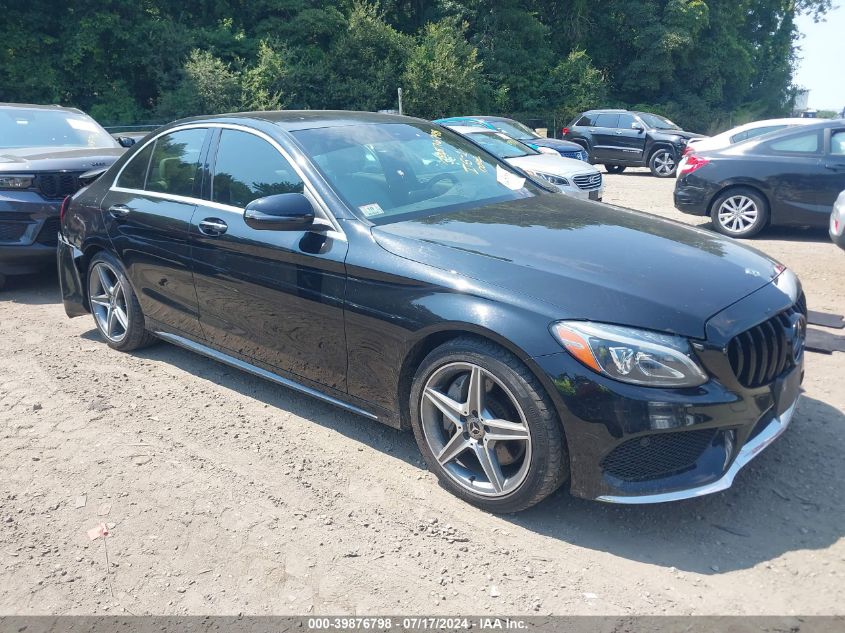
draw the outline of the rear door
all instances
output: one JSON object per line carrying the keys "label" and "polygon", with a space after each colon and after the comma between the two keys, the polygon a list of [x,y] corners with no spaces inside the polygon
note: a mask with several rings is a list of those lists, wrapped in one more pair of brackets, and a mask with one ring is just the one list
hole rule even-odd
{"label": "rear door", "polygon": [[298,192],[310,197],[318,215],[325,215],[290,160],[269,137],[240,129],[222,128],[216,135],[208,200],[200,204],[191,226],[192,249],[201,324],[210,342],[218,347],[341,391],[346,387],[346,348],[343,307],[346,277],[344,264],[348,245],[344,235],[336,230],[296,231],[256,230],[244,222],[244,208],[252,200],[274,194]]}
{"label": "rear door", "polygon": [[601,113],[595,116],[594,124],[590,129],[593,145],[593,161],[600,163],[607,161],[612,163],[615,160],[624,160],[619,155],[620,153],[617,148],[617,142],[616,135],[619,113]]}
{"label": "rear door", "polygon": [[166,133],[149,143],[126,163],[102,203],[101,207],[115,251],[125,266],[145,315],[166,326],[198,338],[202,336],[199,324],[197,299],[193,281],[188,233],[191,219],[195,209],[202,182],[201,159],[207,145],[208,129],[200,126]]}

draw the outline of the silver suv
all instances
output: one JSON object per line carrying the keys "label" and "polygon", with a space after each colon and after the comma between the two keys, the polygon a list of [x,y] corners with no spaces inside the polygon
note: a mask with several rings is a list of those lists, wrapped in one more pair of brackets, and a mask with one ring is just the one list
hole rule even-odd
{"label": "silver suv", "polygon": [[91,118],[80,110],[55,106],[0,103],[0,289],[8,276],[31,273],[54,263],[61,202],[65,196],[75,193],[86,182],[80,177],[87,172],[110,166],[134,141],[130,139],[115,139]]}

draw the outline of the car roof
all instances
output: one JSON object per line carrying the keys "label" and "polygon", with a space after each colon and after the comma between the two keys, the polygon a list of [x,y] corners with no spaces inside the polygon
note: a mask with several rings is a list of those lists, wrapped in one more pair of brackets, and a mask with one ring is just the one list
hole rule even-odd
{"label": "car roof", "polygon": [[366,124],[389,123],[415,123],[426,122],[421,119],[401,115],[354,111],[330,110],[280,110],[278,111],[264,111],[242,112],[193,117],[174,121],[171,125],[200,122],[220,121],[225,122],[248,119],[273,123],[287,131],[292,131],[317,128],[336,127]]}
{"label": "car roof", "polygon": [[5,109],[30,110],[53,110],[73,112],[81,114],[85,114],[82,110],[72,107],[63,106],[56,104],[36,104],[0,102],[0,108]]}
{"label": "car roof", "polygon": [[632,111],[624,109],[595,109],[593,110],[589,110],[583,113],[585,114],[604,113],[628,113]]}

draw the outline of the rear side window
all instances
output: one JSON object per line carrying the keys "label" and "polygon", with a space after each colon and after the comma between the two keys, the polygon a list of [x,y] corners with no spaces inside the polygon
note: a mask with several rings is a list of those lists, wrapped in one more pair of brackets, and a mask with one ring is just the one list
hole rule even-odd
{"label": "rear side window", "polygon": [[212,185],[212,201],[241,208],[253,200],[267,196],[286,193],[303,193],[305,184],[288,162],[275,147],[263,139],[253,134],[234,130],[224,129],[221,133]]}
{"label": "rear side window", "polygon": [[766,134],[786,127],[785,125],[776,125],[774,126],[767,126],[746,130],[730,137],[731,143],[735,143]]}
{"label": "rear side window", "polygon": [[124,167],[116,183],[116,186],[131,189],[143,190],[145,185],[146,178],[154,143],[151,143],[132,157]]}
{"label": "rear side window", "polygon": [[617,127],[617,123],[619,119],[619,114],[614,114],[607,113],[603,114],[599,114],[596,118],[596,122],[593,124],[597,127],[613,128]]}
{"label": "rear side window", "polygon": [[593,121],[595,117],[595,115],[584,114],[575,124],[575,126],[592,126],[594,125]]}
{"label": "rear side window", "polygon": [[820,134],[816,131],[806,133],[793,136],[784,139],[770,142],[768,146],[772,151],[784,153],[818,153],[820,145]]}
{"label": "rear side window", "polygon": [[150,163],[149,173],[145,190],[189,197],[194,196],[194,187],[198,172],[200,156],[207,129],[188,129],[166,134],[156,140]]}

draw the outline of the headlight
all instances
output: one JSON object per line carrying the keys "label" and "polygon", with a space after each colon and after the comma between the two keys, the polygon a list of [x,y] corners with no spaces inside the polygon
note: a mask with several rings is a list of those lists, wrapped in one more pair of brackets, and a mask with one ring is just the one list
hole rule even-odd
{"label": "headlight", "polygon": [[34,177],[29,175],[0,175],[0,189],[26,189],[31,187]]}
{"label": "headlight", "polygon": [[691,387],[700,385],[707,381],[707,375],[693,357],[689,342],[682,337],[626,327],[581,321],[562,321],[551,325],[551,331],[560,343],[579,361],[594,371],[623,382],[656,387]]}
{"label": "headlight", "polygon": [[560,186],[569,186],[569,181],[565,178],[555,175],[538,172],[532,172],[534,176],[538,177],[553,185]]}

